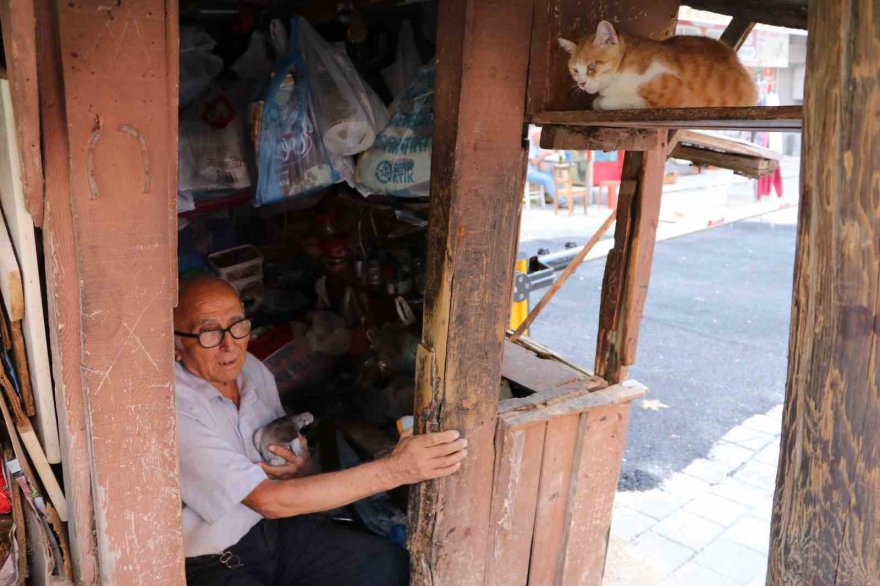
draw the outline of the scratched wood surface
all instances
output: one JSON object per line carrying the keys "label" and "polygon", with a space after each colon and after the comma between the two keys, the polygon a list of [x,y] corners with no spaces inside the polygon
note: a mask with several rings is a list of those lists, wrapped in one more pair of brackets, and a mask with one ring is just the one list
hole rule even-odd
{"label": "scratched wood surface", "polygon": [[780,462],[773,514],[768,583],[772,586],[803,584],[877,586],[880,582],[880,415],[880,230],[880,138],[877,115],[880,104],[880,6],[876,0],[843,0],[810,3],[803,151],[802,186],[790,338],[789,363]]}
{"label": "scratched wood surface", "polygon": [[69,170],[67,124],[65,116],[62,82],[62,69],[58,33],[56,5],[52,0],[35,0],[35,10],[38,26],[41,31],[37,48],[45,180],[44,247],[47,289],[47,309],[54,380],[65,491],[69,511],[68,528],[72,562],[76,584],[91,586],[99,584],[99,577],[90,473],[89,452],[80,364],[81,335],[80,295],[77,262],[77,243],[74,229]]}
{"label": "scratched wood surface", "polygon": [[595,373],[611,383],[617,383],[626,378],[626,368],[635,362],[639,328],[647,297],[660,205],[664,166],[666,158],[664,133],[659,147],[655,150],[640,152],[626,152],[619,195],[613,248],[607,257],[601,297],[595,368]]}
{"label": "scratched wood surface", "polygon": [[36,52],[37,34],[34,2],[29,0],[1,0],[0,5],[0,24],[2,24],[3,40],[7,71],[11,86],[12,101],[16,120],[15,135],[20,156],[19,174],[27,210],[35,226],[41,227],[43,218],[43,199],[44,193],[40,133],[40,110],[39,106]]}
{"label": "scratched wood surface", "polygon": [[70,154],[70,182],[82,309],[82,370],[86,420],[89,436],[95,522],[101,583],[110,584],[182,584],[184,580],[172,359],[171,315],[174,287],[168,258],[174,254],[170,199],[176,197],[172,179],[176,128],[169,113],[169,63],[177,60],[177,44],[169,41],[169,27],[177,13],[168,10],[164,0],[146,0],[117,4],[90,0],[57,3],[65,106]]}
{"label": "scratched wood surface", "polygon": [[674,0],[535,0],[529,75],[528,102],[528,112],[530,116],[549,110],[584,110],[590,106],[593,97],[585,92],[572,92],[573,83],[567,69],[568,54],[558,46],[559,36],[575,41],[594,32],[599,22],[604,19],[608,20],[622,31],[661,40],[674,33],[680,1]]}
{"label": "scratched wood surface", "polygon": [[452,0],[439,3],[434,139],[424,329],[417,362],[416,411],[419,431],[458,428],[469,440],[469,456],[461,470],[452,478],[420,485],[410,493],[410,545],[414,585],[482,586],[485,581],[494,457],[494,439],[503,342],[510,305],[515,250],[526,154],[523,144],[524,103],[532,9],[532,0],[514,0],[494,3],[471,0]]}
{"label": "scratched wood surface", "polygon": [[511,429],[499,422],[496,438],[496,456],[494,485],[492,491],[491,541],[488,552],[488,567],[485,585],[520,585],[525,586],[528,580],[532,538],[536,524],[542,521],[535,514],[545,441],[546,424],[536,425],[529,428]]}
{"label": "scratched wood surface", "polygon": [[566,513],[566,529],[563,539],[563,563],[559,585],[601,586],[611,521],[613,501],[617,487],[631,408],[631,403],[627,402],[584,412],[580,416],[577,445],[575,449],[575,469],[572,476],[568,506]]}

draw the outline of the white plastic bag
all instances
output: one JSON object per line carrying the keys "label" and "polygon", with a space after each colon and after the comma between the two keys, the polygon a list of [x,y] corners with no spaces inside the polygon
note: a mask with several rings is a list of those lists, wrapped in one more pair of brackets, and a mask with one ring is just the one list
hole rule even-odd
{"label": "white plastic bag", "polygon": [[223,60],[211,52],[217,44],[206,32],[197,27],[182,27],[180,32],[179,91],[179,107],[183,109],[188,107],[198,100],[207,90],[213,81],[221,72],[224,66]]}
{"label": "white plastic bag", "polygon": [[239,94],[244,90],[236,88],[225,90],[215,87],[201,100],[183,112],[180,117],[179,146],[179,183],[178,190],[182,193],[246,188],[251,185],[246,156],[245,100]]}
{"label": "white plastic bag", "polygon": [[395,61],[380,72],[384,82],[395,98],[415,81],[421,64],[412,24],[407,20],[402,23],[397,40]]}
{"label": "white plastic bag", "polygon": [[251,35],[247,49],[230,68],[236,75],[239,79],[256,81],[266,79],[270,76],[273,65],[267,54],[267,41],[265,35],[260,31],[254,31]]}
{"label": "white plastic bag", "polygon": [[364,151],[372,145],[377,134],[388,122],[388,111],[375,93],[363,82],[343,48],[329,44],[303,19],[299,19],[299,43],[308,72],[310,84],[325,147],[331,152],[341,155],[353,155]]}
{"label": "white plastic bag", "polygon": [[392,119],[377,138],[373,146],[358,159],[356,171],[356,186],[363,192],[381,193],[403,197],[428,197],[430,185],[430,170],[433,121],[434,70],[432,65],[421,67],[417,78],[395,101],[391,108]]}

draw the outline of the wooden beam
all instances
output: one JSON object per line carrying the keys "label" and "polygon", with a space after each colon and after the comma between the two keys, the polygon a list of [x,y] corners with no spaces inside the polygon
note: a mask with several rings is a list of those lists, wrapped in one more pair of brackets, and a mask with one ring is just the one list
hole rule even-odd
{"label": "wooden beam", "polygon": [[880,573],[880,509],[876,503],[880,488],[880,257],[880,187],[880,122],[876,113],[880,99],[880,45],[878,41],[878,4],[876,0],[844,0],[810,3],[804,131],[800,212],[790,335],[789,362],[779,468],[772,523],[768,585],[817,584],[832,586],[877,584]]}
{"label": "wooden beam", "polygon": [[523,322],[509,338],[512,343],[520,338],[570,277],[583,263],[587,255],[598,242],[614,222],[616,215],[616,210],[614,210],[572,260],[537,304],[529,313]]}
{"label": "wooden beam", "polygon": [[68,287],[78,287],[81,311],[81,365],[101,584],[136,584],[145,580],[158,585],[183,584],[184,576],[173,373],[172,310],[175,284],[169,271],[175,255],[171,199],[177,198],[173,179],[176,126],[168,109],[171,92],[169,73],[179,51],[170,31],[176,30],[176,12],[162,0],[146,0],[117,4],[94,0],[57,3],[66,126],[68,131],[73,240],[77,256],[77,278],[66,279],[61,300],[68,301]]}
{"label": "wooden beam", "polygon": [[689,0],[687,4],[694,8],[733,16],[733,17],[753,22],[798,29],[807,29],[807,4],[806,0],[800,2],[785,0]]}
{"label": "wooden beam", "polygon": [[644,128],[731,129],[795,131],[801,129],[801,106],[779,106],[775,107],[686,108],[612,110],[606,111],[587,110],[547,111],[535,114],[530,121],[539,125],[562,125],[592,127]]}
{"label": "wooden beam", "polygon": [[27,209],[35,226],[41,227],[43,218],[43,173],[40,146],[40,116],[37,73],[35,3],[31,0],[1,0],[0,5],[0,19],[8,78],[10,83],[16,123],[15,132],[20,158],[19,173]]}
{"label": "wooden beam", "polygon": [[643,152],[626,152],[618,201],[614,248],[608,254],[602,290],[596,355],[595,372],[610,383],[617,383],[626,378],[626,368],[635,361],[639,327],[647,295],[659,214],[664,168],[666,157],[665,142],[656,150]]}
{"label": "wooden beam", "polygon": [[768,159],[742,155],[695,147],[688,145],[678,144],[670,156],[677,159],[687,160],[702,166],[714,166],[732,170],[738,174],[753,178],[759,178],[770,174],[779,167],[778,159]]}
{"label": "wooden beam", "polygon": [[658,147],[660,140],[660,133],[657,129],[635,128],[575,127],[557,126],[550,125],[542,127],[540,146],[545,149],[568,150],[593,150],[612,151],[627,150],[636,151],[651,150]]}
{"label": "wooden beam", "polygon": [[742,17],[734,17],[727,26],[720,37],[720,41],[726,44],[737,52],[754,28],[755,22]]}
{"label": "wooden beam", "polygon": [[526,163],[522,135],[532,9],[531,0],[490,3],[474,0],[451,0],[439,3],[434,135],[427,274],[423,335],[418,354],[416,396],[417,432],[458,428],[469,441],[469,457],[455,477],[422,484],[410,492],[410,547],[414,586],[482,586],[485,582],[490,544],[489,524],[494,462],[494,440],[503,343],[511,298],[517,231]]}
{"label": "wooden beam", "polygon": [[100,583],[90,474],[88,438],[81,376],[80,355],[82,342],[79,282],[77,260],[77,243],[74,227],[69,169],[67,123],[65,115],[56,3],[51,0],[35,0],[35,10],[38,27],[42,31],[37,46],[40,107],[45,179],[44,255],[47,289],[47,311],[59,430],[63,479],[69,512],[68,525],[72,563],[76,584],[84,586],[96,586]]}

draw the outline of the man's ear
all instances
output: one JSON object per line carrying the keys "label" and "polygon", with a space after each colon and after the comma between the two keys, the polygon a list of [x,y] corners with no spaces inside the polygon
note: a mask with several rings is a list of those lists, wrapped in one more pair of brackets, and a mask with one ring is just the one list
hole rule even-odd
{"label": "man's ear", "polygon": [[565,50],[568,54],[573,54],[577,47],[577,44],[569,40],[560,37],[558,40],[559,46]]}

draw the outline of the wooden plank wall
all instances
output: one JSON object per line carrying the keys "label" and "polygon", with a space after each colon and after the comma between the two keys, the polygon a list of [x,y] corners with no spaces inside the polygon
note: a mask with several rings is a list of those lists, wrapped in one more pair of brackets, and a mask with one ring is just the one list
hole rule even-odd
{"label": "wooden plank wall", "polygon": [[674,33],[680,0],[630,0],[624,3],[617,0],[535,0],[534,23],[528,93],[528,116],[548,110],[580,110],[589,108],[593,97],[583,92],[571,92],[572,82],[567,69],[568,56],[558,45],[559,36],[575,41],[594,32],[599,22],[605,18],[625,32],[661,39]]}
{"label": "wooden plank wall", "polygon": [[[501,412],[496,439],[496,475],[492,495],[492,543],[489,553],[486,586],[537,586],[560,585],[601,586],[614,497],[619,475],[632,401],[644,391],[612,388],[588,393],[570,392],[568,398],[553,405],[523,412],[513,409]],[[618,395],[618,391],[625,392],[621,400],[589,407],[590,395]]]}
{"label": "wooden plank wall", "polygon": [[81,336],[80,296],[77,255],[77,241],[74,229],[73,208],[70,187],[67,126],[65,115],[56,5],[52,0],[35,0],[35,12],[40,34],[37,47],[41,123],[45,180],[44,246],[50,342],[61,448],[64,483],[69,513],[68,528],[73,569],[77,585],[89,586],[100,584],[91,487],[89,450],[80,366]]}
{"label": "wooden plank wall", "polygon": [[523,120],[532,8],[532,0],[489,2],[478,0],[445,0],[439,4],[432,191],[428,245],[425,321],[417,365],[416,409],[418,430],[459,429],[469,440],[469,456],[461,470],[452,478],[420,485],[410,492],[410,546],[414,585],[483,586],[486,575],[486,557],[489,550],[490,499],[494,464],[494,439],[503,342],[510,306],[515,249],[525,167]]}
{"label": "wooden plank wall", "polygon": [[[168,76],[177,60],[176,11],[168,9],[164,0],[139,0],[118,4],[84,0],[57,3],[65,114],[68,131],[72,234],[60,234],[59,248],[76,242],[78,281],[67,278],[57,302],[68,302],[68,287],[78,286],[82,312],[80,355],[86,428],[89,432],[89,451],[101,583],[109,584],[180,584],[184,581],[173,379],[173,348],[171,315],[175,292],[173,212],[176,121],[168,106],[174,90]],[[66,217],[59,215],[59,232],[68,226]]]}
{"label": "wooden plank wall", "polygon": [[790,339],[789,365],[780,462],[773,514],[768,584],[875,585],[880,577],[880,371],[880,127],[880,6],[876,0],[842,0],[810,3],[807,61],[809,69],[805,94],[802,187]]}

